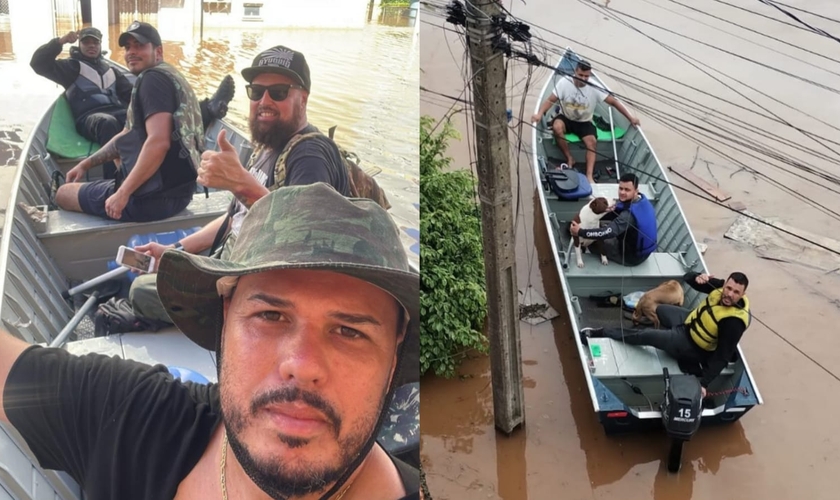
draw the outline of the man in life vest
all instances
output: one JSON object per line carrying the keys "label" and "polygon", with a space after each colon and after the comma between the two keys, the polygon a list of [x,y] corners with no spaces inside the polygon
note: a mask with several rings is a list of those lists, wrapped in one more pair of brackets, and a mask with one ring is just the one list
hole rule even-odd
{"label": "man in life vest", "polygon": [[[65,95],[74,118],[77,132],[88,140],[96,142],[101,146],[106,144],[125,127],[127,107],[130,101],[134,83],[119,71],[115,71],[104,59],[107,52],[101,50],[102,33],[97,28],[89,27],[76,32],[72,31],[59,38],[55,38],[37,49],[33,55],[30,64],[34,71],[65,88]],[[204,129],[212,120],[226,116],[228,103],[232,100],[235,88],[232,78],[228,75],[224,79],[214,95],[201,101],[200,105]],[[103,178],[115,179],[116,166],[113,160],[103,163]],[[63,45],[79,40],[79,47],[70,47],[70,58],[57,59],[63,49]]]}
{"label": "man in life vest", "polygon": [[[97,28],[89,27],[77,32],[72,31],[59,38],[55,38],[37,49],[33,54],[30,65],[36,73],[51,80],[65,88],[65,96],[75,119],[76,129],[80,135],[101,145],[106,144],[125,127],[126,108],[130,100],[133,84],[122,74],[114,70],[103,58],[101,47],[102,34]],[[116,165],[110,161],[103,165],[104,178],[113,180],[116,170]],[[66,59],[57,59],[65,44],[78,41],[80,46],[70,48],[70,57]]]}
{"label": "man in life vest", "polygon": [[579,228],[579,224],[573,221],[570,229],[571,235],[592,240],[602,240],[605,254],[608,259],[626,266],[636,266],[645,261],[657,248],[657,225],[655,209],[649,200],[642,194],[638,192],[638,177],[632,173],[626,173],[621,176],[618,187],[619,202],[600,221],[609,221],[608,225],[599,228],[585,229]]}
{"label": "man in life vest", "polygon": [[691,272],[684,276],[685,282],[699,292],[709,295],[694,311],[671,305],[659,305],[656,310],[663,329],[647,329],[609,328],[599,329],[585,328],[581,330],[583,343],[587,343],[587,337],[592,338],[604,337],[634,345],[649,345],[665,351],[679,362],[683,371],[699,376],[704,398],[708,386],[733,358],[739,341],[751,322],[750,303],[745,293],[749,282],[747,276],[740,272],[734,272],[725,280],[708,275]]}
{"label": "man in life vest", "polygon": [[[55,201],[60,208],[127,222],[142,222],[162,220],[178,213],[188,205],[196,190],[197,171],[203,146],[204,130],[200,105],[190,85],[178,70],[163,60],[163,48],[159,32],[148,23],[134,21],[119,38],[119,45],[125,48],[125,61],[130,72],[137,76],[127,113],[126,127],[99,150],[67,172],[66,181],[57,191]],[[98,165],[117,159],[121,162],[114,179],[80,183],[86,171]]]}

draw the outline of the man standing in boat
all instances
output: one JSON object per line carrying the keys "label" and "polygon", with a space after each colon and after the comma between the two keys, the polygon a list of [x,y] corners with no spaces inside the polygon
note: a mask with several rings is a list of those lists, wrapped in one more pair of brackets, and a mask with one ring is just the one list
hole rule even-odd
{"label": "man standing in boat", "polygon": [[595,183],[593,176],[596,158],[597,130],[592,121],[596,105],[602,101],[614,107],[625,116],[632,125],[639,126],[640,120],[631,115],[624,105],[603,89],[588,82],[591,75],[591,65],[587,62],[582,60],[576,65],[574,77],[560,76],[556,81],[554,91],[541,105],[537,114],[533,115],[532,122],[537,123],[553,105],[559,102],[560,112],[549,124],[552,128],[557,144],[566,157],[567,164],[571,167],[575,162],[565,137],[565,133],[573,133],[581,139],[586,147],[586,175],[591,185]]}
{"label": "man standing in boat", "polygon": [[671,305],[659,305],[655,311],[664,329],[583,328],[581,332],[585,345],[587,338],[604,337],[634,345],[648,345],[663,350],[679,362],[682,371],[699,376],[702,395],[706,396],[708,386],[734,357],[740,339],[751,323],[750,302],[745,294],[749,281],[746,275],[740,272],[733,272],[725,281],[706,274],[691,272],[684,275],[684,281],[695,290],[709,295],[694,311]]}
{"label": "man standing in boat", "polygon": [[[336,145],[307,121],[307,109],[311,80],[308,64],[303,54],[283,46],[275,46],[257,55],[252,65],[241,72],[249,85],[245,87],[251,101],[249,123],[254,151],[246,168],[240,164],[239,157],[223,130],[217,139],[221,150],[203,152],[198,181],[205,186],[231,191],[235,196],[227,213],[173,245],[150,243],[135,248],[154,256],[158,262],[166,249],[173,248],[196,254],[209,250],[220,251],[220,258],[227,258],[249,207],[256,201],[278,187],[311,184],[324,181],[346,197],[350,194],[347,174]],[[129,300],[137,317],[172,323],[162,305],[156,289],[156,273],[137,277],[131,285]],[[290,140],[300,138],[305,133],[313,137],[291,150]]]}
{"label": "man standing in boat", "polygon": [[161,260],[159,285],[164,304],[178,327],[197,345],[216,352],[218,385],[176,381],[166,368],[98,354],[72,355],[63,349],[31,345],[0,331],[0,420],[13,424],[43,468],[67,471],[91,500],[173,499],[406,500],[418,498],[419,472],[391,455],[375,441],[389,409],[407,343],[419,344],[419,276],[411,270],[395,224],[386,211],[371,200],[346,198],[324,183],[280,188],[255,202],[244,222],[228,261],[168,250]]}
{"label": "man standing in boat", "polygon": [[[106,144],[125,127],[126,108],[131,99],[133,84],[121,73],[115,70],[104,60],[101,48],[102,33],[97,28],[89,27],[78,32],[72,31],[59,38],[55,38],[37,49],[32,57],[30,65],[36,73],[49,79],[65,88],[65,96],[75,119],[75,126],[78,133],[87,139],[102,145]],[[66,59],[56,59],[63,49],[64,44],[78,41],[80,46],[70,48],[70,57]],[[116,166],[110,161],[103,166],[104,179],[114,179]]]}
{"label": "man standing in boat", "polygon": [[[200,105],[190,85],[176,69],[163,60],[163,48],[159,32],[148,23],[135,21],[120,35],[119,44],[125,48],[125,61],[131,73],[137,76],[127,113],[126,127],[98,151],[78,164],[66,174],[67,183],[57,190],[55,202],[62,209],[92,214],[126,222],[144,222],[165,219],[181,211],[189,204],[196,189],[197,171],[203,146],[204,124]],[[115,179],[80,183],[84,173],[95,166],[117,159],[121,161]],[[221,100],[227,103],[233,95],[231,88]]]}
{"label": "man standing in boat", "polygon": [[645,261],[657,248],[657,225],[655,209],[651,203],[638,189],[638,178],[633,172],[621,175],[618,186],[619,201],[601,221],[609,221],[608,225],[599,228],[581,229],[576,221],[571,223],[570,233],[581,238],[603,241],[604,253],[608,259],[626,266],[636,266]]}

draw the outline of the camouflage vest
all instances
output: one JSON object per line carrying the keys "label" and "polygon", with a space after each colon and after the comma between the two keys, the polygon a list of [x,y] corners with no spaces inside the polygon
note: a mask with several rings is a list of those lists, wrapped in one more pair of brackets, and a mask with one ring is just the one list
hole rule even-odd
{"label": "camouflage vest", "polygon": [[[342,159],[347,172],[350,195],[353,198],[366,198],[375,201],[386,210],[392,208],[384,192],[372,176],[363,171],[359,165],[359,160],[357,155],[344,149],[336,144],[330,139],[339,150],[339,154]],[[271,187],[272,191],[284,185],[286,174],[286,161],[293,147],[304,140],[323,135],[319,131],[303,134],[298,134],[291,138],[279,156],[275,164],[274,183]],[[254,157],[258,154],[257,150]]]}
{"label": "camouflage vest", "polygon": [[162,62],[156,66],[143,71],[138,77],[131,94],[131,104],[128,108],[126,118],[126,128],[130,130],[135,126],[134,106],[137,90],[143,77],[150,71],[158,71],[170,77],[176,90],[178,107],[173,114],[173,137],[177,137],[184,151],[188,151],[194,171],[200,165],[204,134],[202,117],[199,102],[189,84],[179,72],[172,66],[165,62]]}

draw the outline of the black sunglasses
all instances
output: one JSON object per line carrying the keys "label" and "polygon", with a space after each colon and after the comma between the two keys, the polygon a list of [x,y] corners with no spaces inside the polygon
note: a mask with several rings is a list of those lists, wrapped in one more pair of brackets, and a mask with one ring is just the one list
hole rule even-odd
{"label": "black sunglasses", "polygon": [[276,102],[280,102],[286,99],[289,93],[290,88],[304,89],[303,87],[298,85],[284,84],[277,84],[269,86],[268,87],[256,84],[246,85],[246,91],[249,98],[253,101],[260,101],[267,90],[271,99]]}

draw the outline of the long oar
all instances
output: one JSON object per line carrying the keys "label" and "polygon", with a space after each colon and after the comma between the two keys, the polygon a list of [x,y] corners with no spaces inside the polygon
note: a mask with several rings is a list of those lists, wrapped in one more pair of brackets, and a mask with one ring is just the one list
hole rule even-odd
{"label": "long oar", "polygon": [[99,291],[93,291],[87,300],[71,319],[69,322],[49,345],[49,347],[61,347],[68,337],[78,325],[87,313],[95,306],[99,296]]}
{"label": "long oar", "polygon": [[62,293],[62,297],[66,300],[75,295],[109,280],[120,276],[130,271],[129,268],[121,266],[70,289]]}

